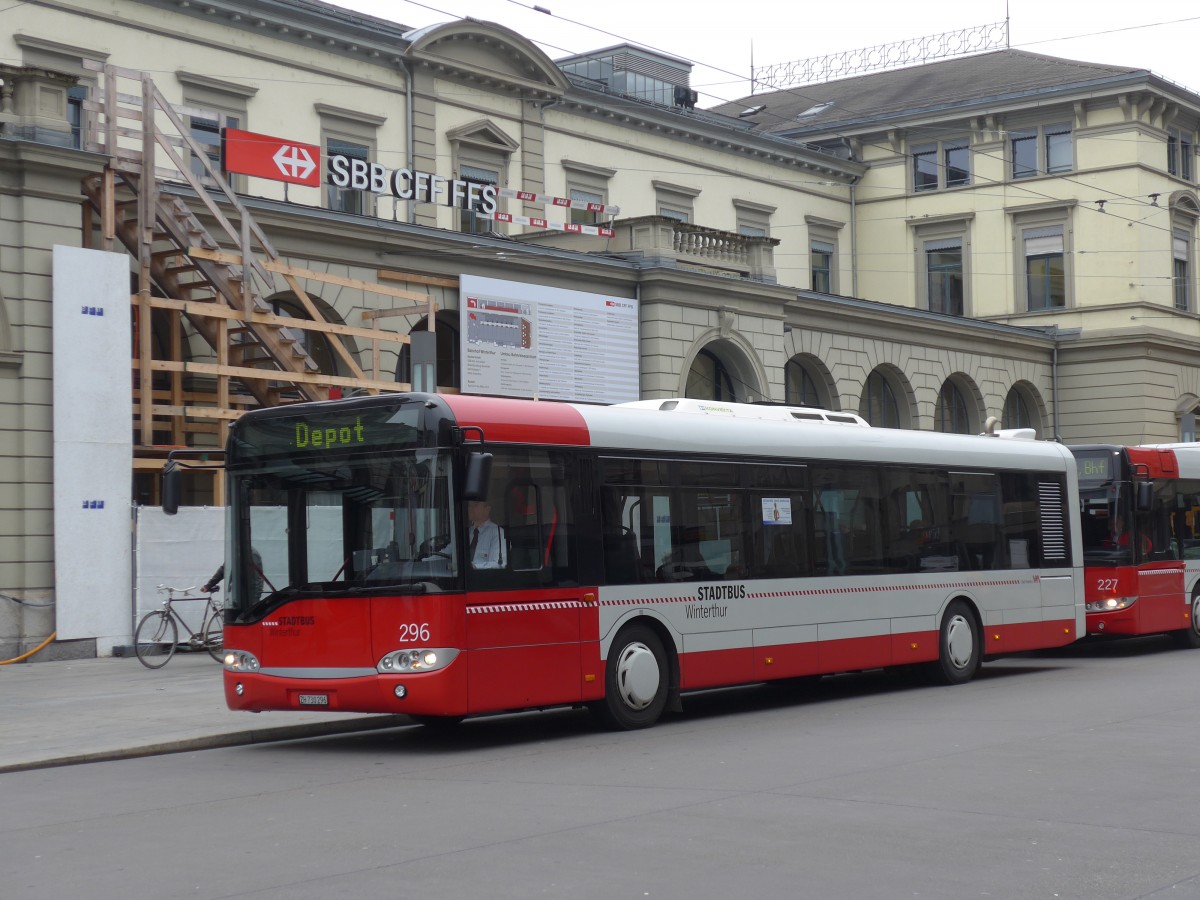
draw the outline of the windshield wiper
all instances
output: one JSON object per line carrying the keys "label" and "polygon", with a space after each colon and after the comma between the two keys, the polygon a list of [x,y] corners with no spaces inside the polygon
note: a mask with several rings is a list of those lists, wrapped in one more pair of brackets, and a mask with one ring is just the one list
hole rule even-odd
{"label": "windshield wiper", "polygon": [[414,593],[428,593],[429,582],[406,582],[388,583],[382,582],[363,585],[350,589],[346,592],[358,594],[379,592],[384,590]]}

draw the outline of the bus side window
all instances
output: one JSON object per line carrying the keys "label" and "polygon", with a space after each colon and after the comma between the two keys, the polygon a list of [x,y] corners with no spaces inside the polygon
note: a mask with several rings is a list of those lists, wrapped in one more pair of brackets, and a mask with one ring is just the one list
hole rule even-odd
{"label": "bus side window", "polygon": [[543,523],[539,514],[541,507],[539,487],[529,482],[512,482],[506,493],[506,532],[509,545],[509,566],[516,571],[528,571],[542,568],[545,551],[545,537],[549,535],[549,523]]}
{"label": "bus side window", "polygon": [[622,514],[630,498],[618,488],[609,487],[602,490],[602,528],[604,557],[607,583],[614,584],[637,583],[640,579],[641,564],[637,536]]}

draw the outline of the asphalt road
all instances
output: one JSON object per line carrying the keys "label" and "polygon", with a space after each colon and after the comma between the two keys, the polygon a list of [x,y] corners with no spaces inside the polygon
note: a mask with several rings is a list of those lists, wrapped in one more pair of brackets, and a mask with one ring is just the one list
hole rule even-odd
{"label": "asphalt road", "polygon": [[875,673],[836,677],[792,692],[760,686],[687,697],[684,711],[650,730],[618,734],[598,731],[583,711],[555,711],[472,720],[446,736],[419,726],[0,775],[0,896],[7,898],[462,898],[970,898],[1200,898],[1200,651],[1176,651],[1157,638],[1090,646],[990,663],[971,685],[949,688]]}

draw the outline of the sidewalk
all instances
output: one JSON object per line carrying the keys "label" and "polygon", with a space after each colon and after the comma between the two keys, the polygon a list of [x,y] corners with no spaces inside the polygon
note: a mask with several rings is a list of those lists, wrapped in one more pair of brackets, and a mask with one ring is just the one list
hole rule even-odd
{"label": "sidewalk", "polygon": [[258,714],[231,711],[225,706],[220,665],[205,653],[179,653],[160,670],[149,670],[132,657],[24,663],[0,667],[0,773],[86,762],[400,726],[411,722],[404,716],[306,712],[266,712]]}

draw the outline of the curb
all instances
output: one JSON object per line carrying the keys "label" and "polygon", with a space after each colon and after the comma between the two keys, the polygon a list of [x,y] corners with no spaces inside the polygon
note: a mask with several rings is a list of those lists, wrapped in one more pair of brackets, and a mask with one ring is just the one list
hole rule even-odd
{"label": "curb", "polygon": [[170,754],[191,751],[278,742],[307,737],[315,737],[389,729],[413,724],[413,719],[403,715],[386,715],[351,720],[346,722],[327,722],[286,725],[194,737],[116,749],[93,751],[65,756],[0,765],[0,774]]}

